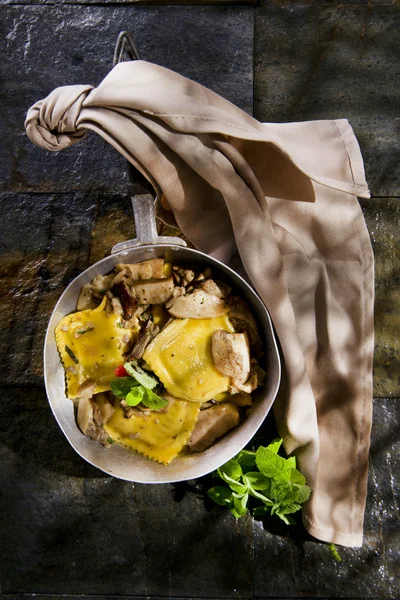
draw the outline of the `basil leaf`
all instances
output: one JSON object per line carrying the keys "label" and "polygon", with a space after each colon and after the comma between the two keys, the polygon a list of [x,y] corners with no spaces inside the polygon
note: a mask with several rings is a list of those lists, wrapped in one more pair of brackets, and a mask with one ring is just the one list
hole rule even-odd
{"label": "basil leaf", "polygon": [[137,361],[131,361],[133,362],[128,362],[123,365],[125,369],[138,383],[142,385],[146,388],[151,390],[158,385],[158,381],[154,377],[150,375],[145,371],[138,365]]}
{"label": "basil leaf", "polygon": [[111,380],[110,384],[111,390],[116,397],[120,398],[124,398],[128,395],[132,388],[138,385],[137,381],[130,377],[118,377],[115,379]]}
{"label": "basil leaf", "polygon": [[144,405],[152,410],[157,410],[161,409],[167,405],[168,405],[168,400],[159,396],[149,389],[142,386],[138,386],[143,390],[144,394],[142,400],[142,402]]}
{"label": "basil leaf", "polygon": [[142,402],[145,390],[142,386],[137,386],[132,388],[130,392],[127,395],[125,399],[127,405],[130,406],[135,406],[141,402]]}

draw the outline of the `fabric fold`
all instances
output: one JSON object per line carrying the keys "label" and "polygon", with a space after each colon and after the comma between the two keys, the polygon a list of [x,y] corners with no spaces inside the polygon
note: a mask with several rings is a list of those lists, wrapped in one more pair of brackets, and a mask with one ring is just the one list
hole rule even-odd
{"label": "fabric fold", "polygon": [[244,271],[270,311],[281,345],[286,375],[274,408],[277,424],[287,452],[295,454],[313,492],[303,512],[304,523],[311,534],[322,540],[353,546],[361,545],[366,491],[372,404],[373,306],[373,255],[367,230],[356,196],[369,197],[360,149],[347,119],[282,124],[260,123],[223,98],[200,85],[169,70],[144,61],[118,64],[96,89],[89,86],[69,86],[55,90],[28,110],[26,129],[31,141],[48,150],[59,150],[77,142],[89,129],[100,135],[130,161],[153,183],[159,197],[164,194],[172,210],[168,214],[196,247]]}

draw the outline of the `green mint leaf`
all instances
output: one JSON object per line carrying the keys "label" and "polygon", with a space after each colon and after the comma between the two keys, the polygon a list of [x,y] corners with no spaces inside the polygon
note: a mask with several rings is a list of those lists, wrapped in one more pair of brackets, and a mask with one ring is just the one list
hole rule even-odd
{"label": "green mint leaf", "polygon": [[218,471],[219,476],[223,479],[226,476],[233,480],[237,481],[241,478],[242,474],[242,469],[240,465],[236,459],[231,459],[226,463],[219,468]]}
{"label": "green mint leaf", "polygon": [[235,459],[241,466],[242,467],[252,467],[256,465],[256,453],[252,451],[242,450],[235,458]]}
{"label": "green mint leaf", "polygon": [[287,466],[291,468],[296,469],[296,458],[297,457],[293,456],[285,460],[287,460]]}
{"label": "green mint leaf", "polygon": [[248,494],[259,500],[266,506],[273,506],[274,502],[268,497],[265,494],[255,490],[249,485],[248,486]]}
{"label": "green mint leaf", "polygon": [[142,385],[146,388],[151,390],[158,385],[158,381],[154,377],[150,375],[145,371],[138,365],[137,361],[131,361],[133,362],[128,362],[123,365],[125,369],[138,383]]}
{"label": "green mint leaf", "polygon": [[243,481],[248,482],[254,490],[269,490],[271,486],[270,478],[267,477],[261,473],[257,472],[247,472],[243,477]]}
{"label": "green mint leaf", "polygon": [[305,477],[296,469],[292,468],[288,470],[288,481],[291,483],[299,485],[303,485],[307,482],[306,481]]}
{"label": "green mint leaf", "polygon": [[295,498],[294,498],[297,503],[301,504],[305,502],[309,499],[311,493],[311,489],[309,486],[305,485],[301,485],[299,486],[294,486],[295,488]]}
{"label": "green mint leaf", "polygon": [[129,393],[127,395],[125,399],[127,405],[130,406],[135,406],[139,404],[139,403],[143,401],[143,397],[146,389],[139,385],[140,386],[133,387]]}
{"label": "green mint leaf", "polygon": [[131,377],[119,377],[111,380],[110,384],[111,390],[114,395],[119,398],[124,398],[128,395],[132,388],[138,385],[137,381]]}
{"label": "green mint leaf", "polygon": [[207,494],[213,501],[219,505],[224,506],[229,506],[233,504],[233,500],[232,491],[226,487],[220,486],[216,486],[208,490]]}
{"label": "green mint leaf", "polygon": [[283,439],[280,438],[276,438],[268,445],[268,449],[272,452],[276,454],[277,454],[283,442]]}
{"label": "green mint leaf", "polygon": [[287,459],[285,459],[269,449],[269,448],[260,446],[256,453],[256,463],[258,468],[260,472],[264,474],[265,476],[277,479],[282,479],[282,474],[287,468]]}
{"label": "green mint leaf", "polygon": [[276,512],[275,515],[285,522],[285,524],[290,525],[295,525],[296,523],[296,521],[291,517],[284,514],[282,514],[278,512]]}
{"label": "green mint leaf", "polygon": [[79,364],[79,362],[77,358],[73,352],[69,347],[70,346],[65,345],[65,350],[66,352],[70,357],[76,364]]}
{"label": "green mint leaf", "polygon": [[301,485],[293,484],[291,482],[275,480],[271,487],[270,494],[273,499],[279,501],[280,503],[287,504],[294,502],[301,504],[305,502],[309,498],[311,491],[309,487],[305,485]]}
{"label": "green mint leaf", "polygon": [[152,410],[157,410],[161,409],[167,405],[168,405],[168,400],[159,396],[149,389],[142,386],[138,386],[143,389],[144,393],[142,400],[142,402],[144,405]]}
{"label": "green mint leaf", "polygon": [[231,490],[232,490],[238,494],[243,494],[247,492],[247,486],[229,477],[228,475],[224,474],[224,475],[220,477],[230,486]]}
{"label": "green mint leaf", "polygon": [[247,513],[247,506],[248,494],[245,494],[245,495],[239,498],[235,497],[233,499],[233,507],[230,508],[232,514],[237,518],[239,518],[246,515]]}

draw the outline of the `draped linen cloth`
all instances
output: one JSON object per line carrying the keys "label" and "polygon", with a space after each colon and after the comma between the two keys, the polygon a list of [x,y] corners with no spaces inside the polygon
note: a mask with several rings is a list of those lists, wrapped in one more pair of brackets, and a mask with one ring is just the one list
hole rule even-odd
{"label": "draped linen cloth", "polygon": [[110,143],[151,181],[159,197],[164,193],[174,213],[159,208],[162,218],[174,221],[197,248],[244,272],[268,308],[279,338],[284,362],[284,374],[281,389],[273,408],[286,451],[297,455],[299,466],[313,492],[303,511],[303,521],[310,534],[321,540],[354,547],[362,544],[372,409],[372,383],[374,268],[370,239],[356,196],[369,197],[360,149],[347,119],[275,124],[259,122],[223,98],[200,85],[169,70],[142,60],[118,64],[96,89],[88,85],[75,85],[58,88],[29,109],[25,125],[29,138],[40,147],[56,152],[78,142],[91,129]]}

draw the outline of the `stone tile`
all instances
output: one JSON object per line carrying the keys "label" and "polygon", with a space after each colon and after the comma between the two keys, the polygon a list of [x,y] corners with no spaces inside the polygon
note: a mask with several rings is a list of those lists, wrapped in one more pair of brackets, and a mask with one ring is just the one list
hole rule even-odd
{"label": "stone tile", "polygon": [[375,198],[367,200],[360,200],[372,242],[375,258],[375,343],[374,366],[374,397],[400,397],[400,241],[398,232],[400,220],[400,199],[392,199]]}
{"label": "stone tile", "polygon": [[188,484],[151,486],[132,484],[109,477],[87,464],[71,449],[52,416],[43,389],[2,389],[3,401],[0,406],[0,537],[8,542],[0,564],[0,574],[3,594],[69,594],[77,597],[105,595],[108,600],[118,597],[229,598],[395,598],[399,589],[397,564],[399,559],[398,512],[399,443],[397,435],[400,415],[398,402],[392,399],[375,401],[371,451],[369,489],[365,523],[365,542],[361,549],[338,548],[343,561],[336,563],[325,544],[312,541],[298,529],[270,525],[266,527],[248,517],[237,521],[224,509],[204,503],[202,480]]}
{"label": "stone tile", "polygon": [[7,541],[7,552],[3,553],[0,568],[3,593],[28,593],[155,596],[227,598],[250,597],[252,593],[253,556],[251,519],[244,519],[237,523],[227,511],[205,509],[201,486],[135,485],[106,476],[89,465],[73,452],[57,425],[47,404],[44,391],[27,389],[3,390],[0,411],[0,433],[2,442],[0,448],[0,538]]}
{"label": "stone tile", "polygon": [[331,555],[327,544],[317,543],[287,531],[279,536],[272,534],[256,521],[253,525],[256,569],[254,583],[254,596],[258,598],[274,597],[337,598],[394,598],[399,596],[399,574],[398,570],[400,537],[398,531],[399,477],[399,431],[400,405],[396,400],[384,400],[374,401],[374,415],[370,461],[369,488],[365,519],[363,547],[358,549],[338,547],[342,562],[336,562]]}
{"label": "stone tile", "polygon": [[240,6],[68,6],[59,4],[54,6],[0,6],[0,37],[2,41],[0,75],[2,79],[3,108],[0,132],[2,139],[7,141],[0,150],[0,163],[2,167],[0,190],[53,192],[58,191],[101,191],[126,193],[126,175],[125,160],[110,146],[92,133],[78,145],[59,153],[50,153],[35,147],[26,137],[23,126],[26,112],[34,102],[46,96],[57,86],[79,83],[98,84],[111,69],[114,49],[118,33],[126,28],[133,33],[143,58],[174,70],[205,85],[224,96],[248,112],[252,112],[253,8]]}
{"label": "stone tile", "polygon": [[[23,377],[23,384],[42,385],[42,356],[44,339],[50,315],[59,297],[69,283],[84,269],[108,255],[115,244],[136,237],[131,203],[127,196],[76,193],[54,194],[36,194],[0,193],[0,205],[3,216],[3,227],[0,233],[0,246],[2,253],[0,272],[2,310],[0,314],[0,384],[20,385]],[[163,235],[172,235],[172,229],[164,226]],[[160,232],[162,224],[158,221],[158,228]]]}
{"label": "stone tile", "polygon": [[396,4],[354,3],[297,3],[296,2],[271,2],[255,9],[254,116],[263,121],[281,122],[321,119],[348,118],[356,133],[364,157],[367,180],[374,196],[397,196],[400,192],[400,183],[398,165],[399,146],[398,125],[398,89],[392,84],[398,77],[399,37],[392,34],[400,26],[400,6]]}
{"label": "stone tile", "polygon": [[[72,194],[28,194],[2,193],[0,197],[0,204],[3,216],[0,243],[2,258],[0,273],[2,310],[0,316],[0,383],[20,385],[23,378],[24,384],[40,385],[42,381],[42,357],[43,343],[49,317],[59,296],[72,279],[88,266],[108,253],[114,243],[133,236],[134,228],[128,200],[120,197],[89,196],[82,193]],[[108,223],[108,228],[104,228],[104,222]]]}

